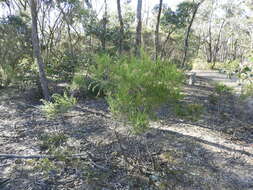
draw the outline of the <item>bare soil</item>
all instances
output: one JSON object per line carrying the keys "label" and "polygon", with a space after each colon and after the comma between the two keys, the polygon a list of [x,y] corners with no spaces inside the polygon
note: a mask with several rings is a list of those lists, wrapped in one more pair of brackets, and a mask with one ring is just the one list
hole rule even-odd
{"label": "bare soil", "polygon": [[[120,190],[145,189],[201,190],[212,189],[217,190],[224,189],[247,190],[253,189],[253,123],[250,115],[246,115],[243,111],[236,106],[241,103],[236,97],[230,94],[220,98],[217,104],[210,103],[210,96],[213,92],[213,87],[209,79],[202,76],[197,78],[197,84],[193,86],[185,86],[184,90],[185,96],[185,103],[195,103],[204,105],[204,110],[198,121],[192,121],[176,117],[171,110],[171,105],[165,105],[157,111],[158,120],[151,122],[150,130],[141,135],[134,135],[130,133],[131,127],[124,123],[118,122],[111,115],[104,99],[87,99],[80,101],[76,107],[68,113],[54,120],[47,119],[40,110],[40,105],[32,102],[16,89],[1,89],[0,96],[0,154],[33,155],[56,155],[56,157],[47,159],[34,159],[6,158],[0,157],[0,189],[7,190],[46,190],[57,189],[61,190],[74,189],[78,190],[111,189]],[[84,155],[77,158],[71,156],[75,154]],[[45,141],[44,137],[48,137]]]}

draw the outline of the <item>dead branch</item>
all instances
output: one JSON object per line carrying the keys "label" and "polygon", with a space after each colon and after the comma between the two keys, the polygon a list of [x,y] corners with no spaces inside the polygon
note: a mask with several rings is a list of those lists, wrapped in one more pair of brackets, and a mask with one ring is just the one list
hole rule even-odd
{"label": "dead branch", "polygon": [[[0,154],[0,159],[42,159],[46,158],[51,159],[57,159],[58,156],[52,155],[25,155],[9,154]],[[84,158],[89,160],[91,164],[92,165],[97,168],[101,170],[108,171],[109,169],[95,163],[92,159],[90,154],[88,153],[84,154],[80,154],[66,155],[65,158]]]}
{"label": "dead branch", "polygon": [[[54,155],[25,155],[9,154],[0,154],[0,159],[42,159],[46,158],[55,159],[58,157]],[[80,158],[87,157],[87,154],[73,154],[75,155],[66,156],[66,158]]]}
{"label": "dead branch", "polygon": [[87,112],[93,114],[102,116],[109,119],[112,119],[112,117],[108,114],[103,113],[102,111],[98,111],[85,107],[87,108],[82,108],[78,106],[74,107],[79,111],[83,112]]}

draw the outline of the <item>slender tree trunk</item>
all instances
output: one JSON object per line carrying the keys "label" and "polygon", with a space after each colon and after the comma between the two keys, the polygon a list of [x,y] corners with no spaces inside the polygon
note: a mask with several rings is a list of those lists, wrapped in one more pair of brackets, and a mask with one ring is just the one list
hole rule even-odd
{"label": "slender tree trunk", "polygon": [[224,19],[223,21],[220,28],[217,41],[215,45],[213,56],[213,58],[212,63],[213,61],[212,65],[212,69],[215,67],[217,59],[217,55],[219,51],[220,40],[223,27],[224,27],[225,21]]}
{"label": "slender tree trunk", "polygon": [[30,4],[32,19],[32,36],[33,50],[35,63],[38,65],[39,71],[40,82],[42,89],[44,98],[47,100],[50,100],[50,98],[48,86],[48,82],[45,74],[44,67],[43,58],[42,60],[40,46],[39,41],[37,24],[38,20],[37,11],[37,0],[30,0]]}
{"label": "slender tree trunk", "polygon": [[237,56],[237,50],[238,46],[237,48],[238,40],[237,38],[234,43],[233,56],[233,60],[236,60]]}
{"label": "slender tree trunk", "polygon": [[[89,10],[92,11],[93,9],[92,0],[84,0],[83,5],[84,10],[85,8],[85,4]],[[91,34],[87,37],[89,37],[89,44],[88,46],[90,51],[92,52],[92,34]],[[84,36],[86,35],[85,33],[86,27],[84,23],[84,22],[83,20],[82,24],[84,31]],[[89,19],[89,22],[90,26],[93,26],[93,19]]]}
{"label": "slender tree trunk", "polygon": [[160,0],[159,9],[158,13],[156,27],[155,38],[155,42],[156,48],[155,46],[156,50],[156,61],[158,58],[158,52],[160,48],[160,41],[159,34],[160,20],[162,8],[163,0]]}
{"label": "slender tree trunk", "polygon": [[161,55],[160,55],[162,59],[165,55],[165,51],[166,45],[171,38],[171,34],[175,31],[174,30],[170,30],[172,31],[168,32],[166,39],[163,44],[162,46]]}
{"label": "slender tree trunk", "polygon": [[91,8],[92,10],[92,4],[90,0],[84,0],[84,2],[90,10]]}
{"label": "slender tree trunk", "polygon": [[213,55],[212,50],[213,52],[212,48],[213,50],[212,45],[212,28],[211,23],[210,21],[208,30],[209,38],[208,46],[208,50],[209,54],[208,52],[208,58],[207,62],[210,63],[211,63],[213,59]]}
{"label": "slender tree trunk", "polygon": [[118,18],[120,26],[120,31],[119,46],[119,53],[121,54],[123,49],[123,45],[124,33],[124,25],[122,15],[121,9],[121,5],[120,0],[117,0],[117,6],[118,14]]}
{"label": "slender tree trunk", "polygon": [[106,42],[107,28],[107,0],[104,0],[105,10],[103,18],[103,29],[104,33],[102,41],[102,48],[104,52],[106,49]]}
{"label": "slender tree trunk", "polygon": [[142,0],[138,0],[137,7],[137,20],[136,35],[135,53],[137,57],[139,57],[141,53],[140,51],[141,47],[141,41],[142,25]]}
{"label": "slender tree trunk", "polygon": [[73,65],[74,57],[74,50],[72,40],[71,31],[70,26],[71,24],[68,17],[68,14],[65,13],[61,6],[59,1],[57,1],[58,8],[59,8],[63,16],[63,18],[67,25],[67,29],[68,39],[69,37],[68,43],[72,59],[71,61],[73,66],[74,64]]}
{"label": "slender tree trunk", "polygon": [[200,6],[204,1],[205,0],[200,1],[202,2],[197,3],[194,7],[193,13],[189,24],[187,28],[187,31],[185,36],[184,45],[184,54],[183,56],[182,67],[186,66],[185,65],[185,61],[186,63],[187,56],[189,45],[189,37],[191,30],[193,22],[197,13],[198,9]]}

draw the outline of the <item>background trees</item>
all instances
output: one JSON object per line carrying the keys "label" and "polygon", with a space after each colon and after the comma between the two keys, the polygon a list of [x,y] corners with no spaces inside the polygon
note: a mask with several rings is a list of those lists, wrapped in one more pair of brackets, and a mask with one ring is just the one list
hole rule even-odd
{"label": "background trees", "polygon": [[217,62],[223,62],[235,60],[239,60],[242,61],[250,50],[250,32],[249,28],[251,27],[249,16],[249,11],[246,5],[241,1],[233,1],[225,2],[213,1],[207,0],[203,5],[203,9],[201,9],[196,21],[195,30],[201,41],[200,46],[200,55],[205,57],[206,61],[212,63],[213,68]]}
{"label": "background trees", "polygon": [[[252,30],[251,1],[218,1],[214,0],[196,1],[182,1],[175,7],[170,7],[167,0],[157,1],[152,8],[148,0],[140,0],[136,2],[124,0],[106,1],[102,0],[98,3],[90,0],[78,0],[40,1],[36,10],[30,13],[28,7],[32,5],[30,1],[13,0],[9,1],[1,0],[2,13],[0,25],[1,35],[0,45],[1,67],[1,85],[11,85],[17,77],[20,84],[25,81],[20,78],[33,78],[37,66],[32,63],[32,29],[36,24],[32,16],[37,16],[37,30],[41,60],[45,66],[45,73],[49,80],[64,80],[71,81],[76,71],[81,67],[86,67],[92,63],[90,58],[95,54],[105,52],[111,55],[124,54],[133,54],[140,55],[141,46],[153,59],[161,59],[170,61],[179,67],[190,68],[193,61],[197,58],[209,63],[214,68],[218,65],[226,65],[233,61],[242,62],[252,50],[253,44]],[[114,4],[115,10],[111,11]],[[33,72],[24,72],[29,70]]]}

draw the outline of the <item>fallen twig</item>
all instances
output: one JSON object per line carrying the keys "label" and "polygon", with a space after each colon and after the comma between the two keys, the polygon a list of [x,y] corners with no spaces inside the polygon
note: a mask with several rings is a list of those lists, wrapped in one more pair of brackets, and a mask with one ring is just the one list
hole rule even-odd
{"label": "fallen twig", "polygon": [[78,106],[75,107],[75,108],[80,111],[82,112],[86,112],[98,115],[102,116],[106,118],[112,119],[111,115],[103,113],[104,112],[94,110],[86,107],[87,108],[82,108]]}
{"label": "fallen twig", "polygon": [[[56,159],[60,156],[50,155],[24,155],[8,154],[0,154],[0,159],[42,159],[47,158],[52,159]],[[101,170],[107,171],[110,170],[102,166],[95,163],[92,159],[90,154],[88,153],[84,154],[80,154],[66,155],[65,158],[85,158],[89,160],[93,166]]]}
{"label": "fallen twig", "polygon": [[[8,154],[0,154],[0,159],[40,159],[47,158],[54,159],[58,157],[54,155],[24,155]],[[66,156],[66,158],[76,158],[87,157],[87,154],[73,154],[75,155]]]}

